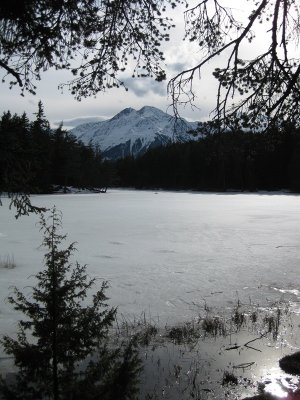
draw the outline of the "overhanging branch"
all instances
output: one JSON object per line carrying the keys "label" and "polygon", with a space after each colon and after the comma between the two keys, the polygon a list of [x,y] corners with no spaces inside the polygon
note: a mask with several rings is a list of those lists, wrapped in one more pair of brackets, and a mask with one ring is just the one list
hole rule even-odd
{"label": "overhanging branch", "polygon": [[8,73],[14,76],[18,83],[20,87],[23,87],[23,84],[19,74],[2,61],[0,59],[0,67],[4,68]]}

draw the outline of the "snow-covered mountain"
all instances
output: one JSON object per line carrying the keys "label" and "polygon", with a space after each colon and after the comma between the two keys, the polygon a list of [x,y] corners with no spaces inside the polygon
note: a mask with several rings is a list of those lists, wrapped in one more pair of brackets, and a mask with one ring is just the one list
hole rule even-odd
{"label": "snow-covered mountain", "polygon": [[132,108],[127,108],[122,111],[109,120],[92,123],[86,123],[78,126],[70,131],[74,135],[83,142],[87,144],[91,142],[95,145],[99,145],[105,159],[115,159],[124,157],[130,155],[137,156],[142,154],[150,148],[166,144],[175,141],[185,142],[195,138],[187,132],[197,128],[198,122],[189,122],[183,119],[176,121],[174,117],[154,107],[146,106],[137,111]]}

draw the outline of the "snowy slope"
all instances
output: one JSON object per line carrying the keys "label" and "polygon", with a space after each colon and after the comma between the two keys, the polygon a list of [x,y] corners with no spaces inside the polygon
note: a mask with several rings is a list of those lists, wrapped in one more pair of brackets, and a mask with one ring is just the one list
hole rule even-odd
{"label": "snowy slope", "polygon": [[183,119],[176,121],[174,117],[154,107],[146,106],[137,111],[132,108],[127,108],[122,111],[109,120],[100,122],[83,124],[71,130],[71,133],[86,144],[92,141],[93,145],[98,145],[107,159],[114,159],[130,155],[137,156],[144,153],[148,148],[166,144],[172,141],[183,141],[194,140],[193,136],[186,132],[197,128],[198,122],[188,122]]}

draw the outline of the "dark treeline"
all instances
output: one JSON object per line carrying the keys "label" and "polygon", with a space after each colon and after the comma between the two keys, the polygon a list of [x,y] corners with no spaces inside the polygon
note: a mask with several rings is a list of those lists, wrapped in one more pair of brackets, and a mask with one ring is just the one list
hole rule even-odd
{"label": "dark treeline", "polygon": [[31,123],[25,113],[21,116],[5,111],[0,120],[0,192],[15,192],[48,193],[53,190],[53,185],[84,187],[102,187],[107,186],[106,164],[102,160],[99,149],[84,145],[60,126],[56,130],[52,130],[49,123],[44,114],[42,103],[40,101],[35,120]]}
{"label": "dark treeline", "polygon": [[288,189],[294,191],[300,191],[300,131],[289,127],[282,129],[271,129],[267,132],[258,133],[237,131],[211,134],[196,142],[176,144],[150,150],[140,158],[135,159],[131,157],[116,161],[115,166],[119,186],[141,188],[190,189],[198,190],[221,191],[233,189],[238,190],[273,190]]}
{"label": "dark treeline", "polygon": [[300,131],[292,127],[270,129],[266,132],[244,132],[237,129],[229,132],[209,134],[201,140],[175,144],[151,149],[139,158],[130,157],[110,162],[103,160],[99,148],[85,145],[60,126],[55,130],[51,129],[40,101],[34,122],[30,122],[25,113],[21,116],[7,112],[0,118],[0,192],[51,193],[55,184],[62,187],[73,186],[81,188],[101,188],[110,186],[133,187],[140,189],[154,188],[206,190],[210,191],[239,190],[245,191],[286,189],[300,192]]}

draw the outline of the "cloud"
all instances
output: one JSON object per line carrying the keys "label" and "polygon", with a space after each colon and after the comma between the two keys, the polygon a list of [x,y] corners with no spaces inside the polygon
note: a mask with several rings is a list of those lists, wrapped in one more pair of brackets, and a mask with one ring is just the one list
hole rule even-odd
{"label": "cloud", "polygon": [[29,98],[28,103],[34,106],[38,107],[38,101],[36,100],[30,99]]}
{"label": "cloud", "polygon": [[125,78],[124,80],[123,78],[124,85],[137,96],[140,97],[144,97],[152,93],[153,93],[161,97],[166,96],[167,91],[166,88],[166,82],[158,82],[156,81],[152,78]]}
{"label": "cloud", "polygon": [[173,72],[178,73],[183,71],[188,67],[187,64],[187,63],[178,62],[168,63],[168,68]]}
{"label": "cloud", "polygon": [[59,126],[63,121],[63,126],[65,127],[72,128],[82,124],[93,122],[97,122],[104,121],[108,119],[107,117],[99,116],[81,116],[83,117],[79,117],[70,119],[65,119],[62,121],[56,121],[53,123],[55,126]]}

